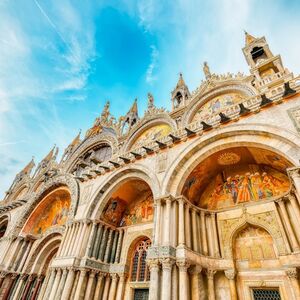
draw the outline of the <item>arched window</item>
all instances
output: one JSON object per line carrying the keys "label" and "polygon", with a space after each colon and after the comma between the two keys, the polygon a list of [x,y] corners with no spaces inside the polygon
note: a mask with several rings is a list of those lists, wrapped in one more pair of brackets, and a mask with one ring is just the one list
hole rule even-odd
{"label": "arched window", "polygon": [[7,228],[8,222],[8,220],[6,216],[5,218],[1,219],[0,220],[0,238],[2,238],[5,234]]}
{"label": "arched window", "polygon": [[139,242],[137,244],[133,253],[131,264],[130,280],[132,281],[139,282],[149,281],[150,279],[150,274],[149,269],[146,262],[147,250],[151,245],[151,243],[150,239],[146,239]]}

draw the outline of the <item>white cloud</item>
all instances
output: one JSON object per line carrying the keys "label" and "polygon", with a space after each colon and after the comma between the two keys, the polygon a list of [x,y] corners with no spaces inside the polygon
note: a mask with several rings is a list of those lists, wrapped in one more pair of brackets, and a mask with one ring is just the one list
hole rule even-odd
{"label": "white cloud", "polygon": [[151,55],[150,57],[151,61],[147,69],[146,74],[146,82],[151,83],[157,79],[154,74],[154,70],[157,66],[158,62],[159,52],[155,46],[156,45],[151,45]]}

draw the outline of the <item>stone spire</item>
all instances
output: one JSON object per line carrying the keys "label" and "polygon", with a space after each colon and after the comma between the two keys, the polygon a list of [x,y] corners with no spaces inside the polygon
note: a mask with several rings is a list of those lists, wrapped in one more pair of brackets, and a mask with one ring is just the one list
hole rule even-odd
{"label": "stone spire", "polygon": [[80,143],[81,141],[80,137],[81,133],[81,129],[80,129],[78,134],[77,135],[70,144],[69,146],[74,147]]}
{"label": "stone spire", "polygon": [[20,173],[22,173],[24,175],[30,174],[32,170],[35,166],[34,157],[32,157],[31,161],[28,163]]}
{"label": "stone spire", "polygon": [[134,101],[134,102],[130,109],[127,113],[123,119],[122,132],[124,132],[125,127],[127,128],[128,126],[128,130],[137,122],[139,118],[138,115],[137,98]]}
{"label": "stone spire", "polygon": [[186,104],[186,102],[190,96],[190,93],[188,88],[183,78],[183,76],[181,72],[180,72],[178,81],[176,86],[174,90],[173,90],[171,94],[172,96],[172,103],[173,109],[176,109],[181,106]]}
{"label": "stone spire", "polygon": [[252,42],[256,40],[257,39],[246,31],[244,31],[245,35],[245,45],[247,46],[251,44]]}

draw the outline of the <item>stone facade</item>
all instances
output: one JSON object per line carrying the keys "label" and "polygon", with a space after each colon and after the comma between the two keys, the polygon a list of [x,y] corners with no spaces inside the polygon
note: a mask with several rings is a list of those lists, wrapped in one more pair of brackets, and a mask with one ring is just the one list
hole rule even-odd
{"label": "stone facade", "polygon": [[[300,79],[284,68],[280,56],[274,56],[270,50],[265,38],[256,38],[246,33],[243,51],[250,69],[250,75],[217,74],[211,73],[208,64],[204,64],[205,79],[195,91],[190,92],[181,74],[178,82],[172,93],[172,112],[156,107],[152,95],[148,93],[148,108],[139,119],[136,100],[126,115],[117,120],[109,113],[109,102],[82,140],[79,133],[64,152],[61,161],[57,161],[58,148],[53,148],[34,170],[35,164],[32,160],[16,177],[0,205],[0,299],[77,299],[131,300],[136,299],[166,300],[207,299],[211,300],[238,299],[255,299],[257,293],[263,294],[266,299],[300,299],[299,279],[300,257],[300,138],[299,133]],[[269,292],[275,298],[266,298]]]}

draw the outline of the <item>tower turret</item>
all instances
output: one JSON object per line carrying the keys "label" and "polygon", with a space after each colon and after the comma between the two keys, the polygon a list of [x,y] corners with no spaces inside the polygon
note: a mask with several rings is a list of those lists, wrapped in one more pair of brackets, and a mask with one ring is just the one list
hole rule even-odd
{"label": "tower turret", "polygon": [[173,110],[183,106],[187,103],[188,98],[190,97],[190,93],[188,88],[183,78],[182,72],[181,74],[180,72],[179,77],[177,84],[175,88],[172,92],[172,108]]}

